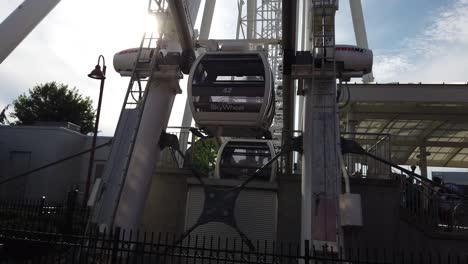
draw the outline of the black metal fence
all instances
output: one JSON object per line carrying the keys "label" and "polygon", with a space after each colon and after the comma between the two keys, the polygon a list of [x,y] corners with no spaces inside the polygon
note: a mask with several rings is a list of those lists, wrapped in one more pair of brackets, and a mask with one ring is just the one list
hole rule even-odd
{"label": "black metal fence", "polygon": [[[348,170],[348,174],[352,177],[360,178],[364,177],[368,178],[391,179],[391,170],[390,166],[382,163],[364,155],[348,154],[344,156],[344,161]],[[360,144],[367,152],[386,160],[391,160],[391,140],[389,134],[357,133],[341,133],[342,137],[354,140]]]}
{"label": "black metal fence", "polygon": [[[179,143],[179,147],[184,156],[170,148],[166,148],[162,151],[161,156],[157,164],[158,168],[180,168],[184,167],[184,163],[186,163],[185,158],[185,154],[187,154],[187,149],[192,148],[196,145],[195,142],[200,139],[193,135],[189,130],[185,128],[175,127],[170,127],[165,131],[168,133],[177,136]],[[190,157],[187,156],[187,158],[192,158]]]}
{"label": "black metal fence", "polygon": [[[180,234],[157,233],[121,230],[85,232],[88,221],[89,211],[85,208],[77,206],[75,194],[71,193],[67,202],[62,204],[44,200],[23,202],[0,202],[0,263],[161,263],[312,263],[468,263],[468,250],[466,255],[448,255],[439,251],[421,248],[419,252],[410,252],[399,249],[397,244],[393,249],[373,248],[337,248],[330,247],[316,248],[307,241],[301,244],[270,241],[253,241],[254,249],[248,248],[240,238],[190,236],[179,242]],[[423,227],[429,225],[442,229],[448,228],[441,222],[432,222],[417,208],[426,208],[418,205],[420,199],[412,199],[414,193],[402,191],[401,202],[402,210],[407,211],[409,217],[417,217],[419,225]],[[402,190],[411,190],[416,184],[401,180]],[[458,231],[459,226],[454,226]]]}
{"label": "black metal fence", "polygon": [[468,200],[464,197],[456,194],[443,191],[443,190],[417,178],[402,175],[398,177],[400,189],[400,213],[404,219],[415,224],[419,227],[431,232],[441,232],[462,233],[468,236]]}
{"label": "black metal fence", "polygon": [[302,245],[291,243],[278,243],[266,241],[254,241],[255,249],[251,250],[238,239],[215,237],[189,237],[178,244],[178,235],[137,232],[127,232],[117,229],[112,232],[90,233],[85,236],[79,236],[0,228],[0,244],[2,244],[0,258],[1,263],[157,263],[284,263],[410,263],[468,263],[468,253],[464,256],[443,255],[434,251],[427,250],[413,253],[397,249],[347,249],[327,247],[315,248],[306,240]]}
{"label": "black metal fence", "polygon": [[[173,127],[169,127],[166,132],[170,134],[176,135],[179,140],[180,149],[184,156],[170,148],[164,149],[161,155],[161,159],[158,163],[158,167],[163,168],[175,168],[190,167],[192,159],[191,154],[196,152],[197,142],[200,138],[192,134],[187,128]],[[344,155],[344,161],[349,175],[353,177],[362,177],[387,179],[391,178],[391,167],[367,156],[351,154]],[[342,133],[341,136],[348,139],[352,139],[360,143],[363,148],[370,153],[387,160],[391,160],[391,142],[389,134],[367,133]],[[300,173],[300,154],[293,152],[291,156],[293,160],[293,164],[292,171],[288,171],[285,167],[285,160],[286,154],[278,159],[278,173],[284,174],[295,173]],[[299,131],[286,132],[284,130],[283,133],[292,137],[300,136],[303,132]],[[281,142],[272,141],[277,145],[274,147],[280,147]]]}
{"label": "black metal fence", "polygon": [[71,234],[83,234],[85,230],[89,214],[89,209],[80,206],[78,202],[78,193],[73,191],[69,193],[67,201],[63,203],[47,201],[45,197],[38,200],[14,201],[0,201],[0,227],[8,229],[19,229],[40,232]]}

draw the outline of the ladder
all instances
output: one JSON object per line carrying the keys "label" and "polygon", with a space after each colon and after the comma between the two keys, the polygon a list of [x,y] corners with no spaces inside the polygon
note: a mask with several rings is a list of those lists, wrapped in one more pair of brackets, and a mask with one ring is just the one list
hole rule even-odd
{"label": "ladder", "polygon": [[[141,122],[147,96],[147,92],[152,80],[151,76],[158,68],[157,56],[159,47],[160,40],[152,35],[147,37],[145,32],[142,38],[140,45],[137,52],[136,58],[119,118],[108,162],[103,177],[103,185],[99,187],[101,190],[101,196],[97,199],[93,216],[93,221],[101,224],[112,225],[115,214],[119,204],[121,195],[125,182]],[[102,195],[104,188],[108,194],[104,198]],[[92,201],[90,205],[95,204]]]}
{"label": "ladder", "polygon": [[315,54],[313,56],[319,60],[315,62],[317,67],[313,67],[315,71],[314,76],[319,79],[336,79],[335,62],[335,14],[338,7],[338,3],[337,0],[312,0],[313,18],[313,41]]}
{"label": "ladder", "polygon": [[[123,110],[136,108],[144,105],[146,88],[147,88],[151,81],[151,78],[146,76],[151,76],[152,73],[157,69],[156,56],[154,56],[157,46],[159,38],[154,37],[152,33],[150,37],[146,37],[146,32],[142,38],[137,54],[137,58],[134,65],[128,87],[124,102]],[[146,83],[146,84],[143,90],[142,83]]]}
{"label": "ladder", "polygon": [[[141,121],[147,96],[148,88],[153,80],[152,75],[158,68],[157,57],[159,46],[159,38],[153,36],[153,33],[148,38],[144,32],[139,48],[132,72],[124,102],[119,120],[122,120],[123,113],[128,109],[137,109],[136,123],[135,123],[131,133],[130,144],[125,160],[125,165],[122,171],[122,178],[125,179],[125,175],[127,174],[130,162]],[[145,49],[151,49],[150,55],[147,57],[142,55]],[[142,83],[146,83],[144,89]],[[120,129],[118,126],[116,130]],[[147,74],[142,74],[144,72]]]}

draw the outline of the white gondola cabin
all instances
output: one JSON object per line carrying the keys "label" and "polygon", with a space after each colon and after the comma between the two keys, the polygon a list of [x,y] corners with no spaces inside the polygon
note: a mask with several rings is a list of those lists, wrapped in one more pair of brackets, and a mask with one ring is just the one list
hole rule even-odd
{"label": "white gondola cabin", "polygon": [[[129,77],[132,75],[134,67],[138,57],[139,48],[132,48],[130,49],[122,50],[114,55],[113,61],[114,69],[123,77]],[[140,77],[145,78],[149,76],[150,65],[151,59],[154,55],[155,49],[149,48],[142,48],[139,61],[141,69],[139,71]]]}
{"label": "white gondola cabin", "polygon": [[372,50],[351,45],[335,45],[335,59],[337,67],[337,71],[338,77],[342,76],[351,78],[352,77],[361,77],[366,74],[368,74],[372,71],[373,61],[373,54]]}
{"label": "white gondola cabin", "polygon": [[[256,170],[264,165],[276,155],[272,141],[267,140],[232,139],[225,142],[218,151],[215,176],[221,179],[234,179],[245,180],[249,175],[253,174]],[[277,168],[277,164],[276,161],[264,169],[256,179],[259,181],[275,181]]]}
{"label": "white gondola cabin", "polygon": [[273,76],[265,54],[260,51],[251,51],[249,52],[208,52],[199,56],[192,67],[188,83],[188,95],[190,99],[190,104],[194,119],[198,127],[215,136],[238,137],[269,137],[269,130],[274,114],[275,108]]}

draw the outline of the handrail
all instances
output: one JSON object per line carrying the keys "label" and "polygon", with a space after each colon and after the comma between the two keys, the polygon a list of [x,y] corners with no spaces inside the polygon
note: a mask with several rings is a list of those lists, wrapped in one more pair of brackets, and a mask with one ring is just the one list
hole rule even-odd
{"label": "handrail", "polygon": [[[434,181],[417,174],[398,165],[392,162],[383,159],[370,153],[366,152],[364,155],[368,156],[378,161],[397,169],[401,171],[406,173],[410,178],[420,180],[418,181],[424,182],[428,184],[430,184],[430,186],[436,186],[435,182]],[[446,187],[440,184],[439,188],[450,193],[454,193]],[[459,197],[468,200],[468,196],[461,194],[455,194]]]}

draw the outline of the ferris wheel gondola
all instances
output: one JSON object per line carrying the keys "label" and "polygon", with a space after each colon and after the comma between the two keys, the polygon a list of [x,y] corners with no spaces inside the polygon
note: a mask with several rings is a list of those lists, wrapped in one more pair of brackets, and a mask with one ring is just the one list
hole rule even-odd
{"label": "ferris wheel gondola", "polygon": [[200,56],[193,64],[188,82],[188,93],[190,104],[194,119],[198,127],[215,136],[238,137],[269,137],[269,129],[275,112],[274,87],[273,76],[268,62],[264,53],[259,51],[240,52],[208,52]]}
{"label": "ferris wheel gondola", "polygon": [[[230,139],[223,144],[219,150],[217,159],[215,177],[221,179],[238,179],[242,180],[253,174],[256,170],[264,165],[276,155],[272,141],[266,140],[231,139]],[[277,163],[275,162],[270,166],[265,168],[256,179],[260,181],[268,181],[273,182],[276,178]]]}

